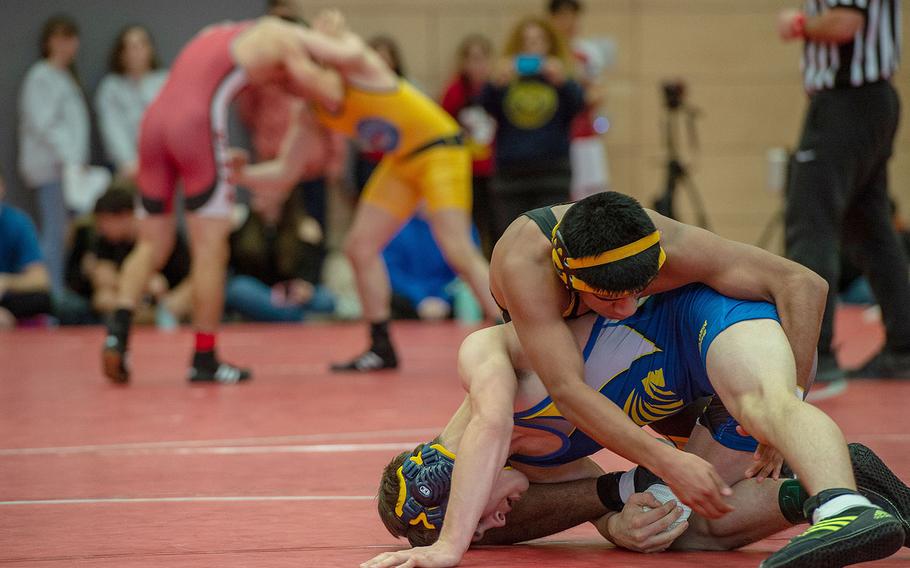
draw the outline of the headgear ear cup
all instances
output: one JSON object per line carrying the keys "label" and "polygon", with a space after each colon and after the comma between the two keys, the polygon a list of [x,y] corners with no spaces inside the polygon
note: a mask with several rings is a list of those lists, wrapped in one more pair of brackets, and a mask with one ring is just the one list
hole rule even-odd
{"label": "headgear ear cup", "polygon": [[406,459],[399,469],[399,482],[401,486],[398,503],[396,507],[396,514],[409,524],[414,525],[421,523],[428,529],[439,529],[444,518],[451,484],[451,476],[454,465],[454,455],[439,444],[429,445],[425,444],[417,454]]}

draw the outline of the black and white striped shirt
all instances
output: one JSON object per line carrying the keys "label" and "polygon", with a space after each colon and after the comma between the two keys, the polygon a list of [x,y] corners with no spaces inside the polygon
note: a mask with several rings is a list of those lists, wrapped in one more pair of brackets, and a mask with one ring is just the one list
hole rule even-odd
{"label": "black and white striped shirt", "polygon": [[865,24],[855,35],[852,41],[841,44],[825,43],[806,40],[802,61],[805,89],[810,92],[843,87],[857,87],[891,77],[898,65],[901,45],[901,0],[805,0],[805,14],[808,19],[833,8],[847,8],[861,11],[865,17]]}

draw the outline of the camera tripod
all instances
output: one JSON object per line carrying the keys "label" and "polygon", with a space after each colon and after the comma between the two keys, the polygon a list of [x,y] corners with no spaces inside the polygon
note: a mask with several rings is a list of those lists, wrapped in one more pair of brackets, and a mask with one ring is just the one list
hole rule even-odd
{"label": "camera tripod", "polygon": [[668,96],[665,108],[665,146],[667,158],[666,167],[666,178],[663,194],[654,201],[654,208],[658,213],[678,220],[675,204],[676,192],[679,187],[684,188],[688,195],[696,217],[695,223],[702,228],[710,229],[706,211],[703,200],[686,167],[680,159],[677,143],[677,131],[679,122],[685,119],[689,136],[690,144],[693,148],[697,148],[697,139],[695,129],[695,119],[699,111],[691,107],[684,105],[680,99]]}

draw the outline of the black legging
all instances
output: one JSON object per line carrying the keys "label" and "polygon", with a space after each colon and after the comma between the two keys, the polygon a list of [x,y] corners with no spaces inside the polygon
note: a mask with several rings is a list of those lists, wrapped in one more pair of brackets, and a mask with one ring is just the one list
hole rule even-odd
{"label": "black legging", "polygon": [[0,307],[7,309],[18,319],[26,318],[41,314],[51,313],[51,302],[49,293],[45,292],[31,292],[19,293],[9,292],[0,297]]}

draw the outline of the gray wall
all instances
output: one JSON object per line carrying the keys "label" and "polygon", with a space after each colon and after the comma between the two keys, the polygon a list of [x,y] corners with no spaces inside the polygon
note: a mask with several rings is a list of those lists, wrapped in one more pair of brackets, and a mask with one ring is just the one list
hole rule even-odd
{"label": "gray wall", "polygon": [[[163,64],[168,67],[180,49],[196,32],[207,24],[223,20],[236,20],[254,17],[264,12],[266,0],[0,0],[0,161],[7,187],[7,201],[34,213],[33,195],[23,187],[16,168],[17,138],[17,102],[19,85],[28,68],[39,56],[38,42],[43,22],[51,15],[62,12],[72,16],[80,26],[81,45],[77,60],[79,73],[91,102],[97,86],[105,72],[109,51],[116,35],[123,26],[137,22],[148,27],[153,34]],[[95,144],[94,160],[97,164],[102,156]]]}

